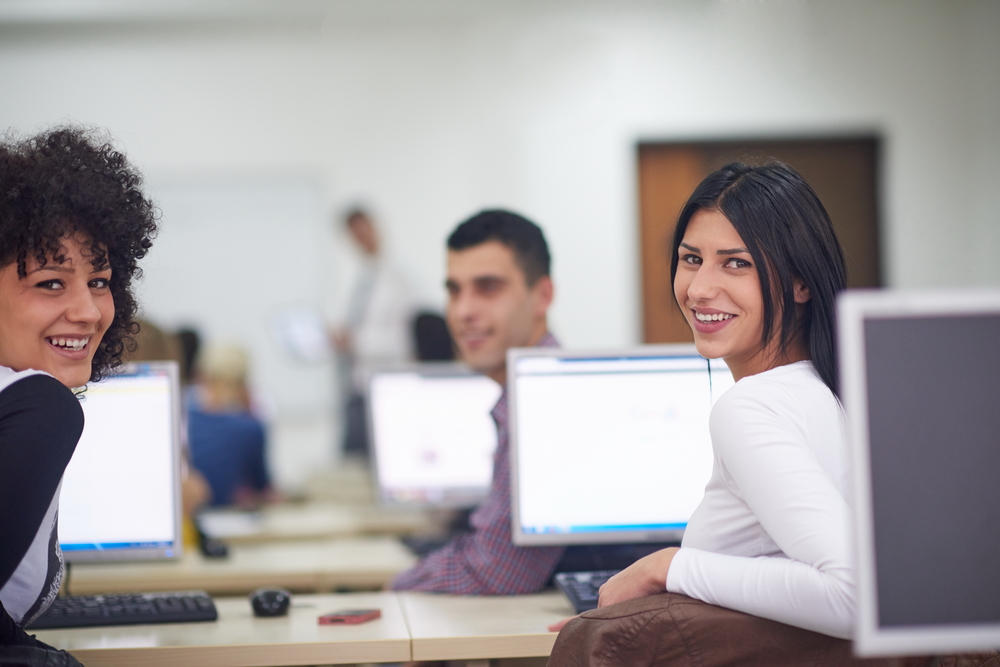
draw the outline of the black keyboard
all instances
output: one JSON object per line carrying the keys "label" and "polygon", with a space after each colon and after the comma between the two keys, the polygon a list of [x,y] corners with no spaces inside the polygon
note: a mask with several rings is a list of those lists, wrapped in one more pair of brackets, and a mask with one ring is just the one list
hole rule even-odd
{"label": "black keyboard", "polygon": [[159,623],[184,623],[216,620],[218,616],[213,600],[203,591],[182,592],[57,597],[50,607],[29,625],[29,630]]}
{"label": "black keyboard", "polygon": [[598,607],[598,597],[600,586],[621,570],[601,570],[603,571],[579,572],[563,572],[555,575],[555,582],[557,586],[569,599],[578,614]]}

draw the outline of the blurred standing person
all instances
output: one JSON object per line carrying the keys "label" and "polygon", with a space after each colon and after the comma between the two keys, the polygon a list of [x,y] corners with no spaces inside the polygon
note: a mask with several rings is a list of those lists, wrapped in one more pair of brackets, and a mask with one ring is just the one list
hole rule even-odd
{"label": "blurred standing person", "polygon": [[352,207],[342,218],[353,243],[362,257],[340,324],[331,328],[331,339],[338,353],[338,369],[342,396],[348,397],[345,402],[343,450],[345,454],[367,456],[367,432],[363,384],[367,369],[377,364],[404,362],[412,358],[411,321],[416,310],[416,299],[408,282],[395,265],[386,258],[378,231],[370,214],[364,208]]}

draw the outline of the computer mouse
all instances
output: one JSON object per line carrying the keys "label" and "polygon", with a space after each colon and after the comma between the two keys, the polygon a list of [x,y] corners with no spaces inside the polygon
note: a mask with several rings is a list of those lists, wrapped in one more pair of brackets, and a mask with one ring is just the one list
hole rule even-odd
{"label": "computer mouse", "polygon": [[291,598],[291,594],[286,590],[269,588],[262,588],[255,591],[249,596],[254,615],[260,617],[272,617],[285,615],[287,613]]}

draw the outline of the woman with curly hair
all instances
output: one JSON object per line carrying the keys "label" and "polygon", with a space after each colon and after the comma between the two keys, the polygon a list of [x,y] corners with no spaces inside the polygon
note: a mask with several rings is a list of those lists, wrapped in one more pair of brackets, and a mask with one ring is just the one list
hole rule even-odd
{"label": "woman with curly hair", "polygon": [[156,230],[156,210],[140,189],[142,178],[121,153],[95,132],[76,128],[60,128],[23,140],[8,138],[0,142],[0,462],[0,645],[43,651],[46,647],[24,633],[22,628],[48,607],[60,588],[64,564],[57,540],[57,509],[61,479],[83,429],[83,412],[72,390],[100,379],[123,364],[123,356],[134,347],[136,302],[132,291],[133,279],[140,274],[137,262],[147,253]]}

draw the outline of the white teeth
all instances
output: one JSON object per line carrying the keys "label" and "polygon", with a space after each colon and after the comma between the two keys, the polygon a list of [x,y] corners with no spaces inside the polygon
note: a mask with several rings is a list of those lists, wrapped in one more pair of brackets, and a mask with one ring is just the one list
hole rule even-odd
{"label": "white teeth", "polygon": [[54,346],[73,351],[79,351],[86,347],[90,339],[89,336],[88,338],[78,339],[50,338],[49,340]]}
{"label": "white teeth", "polygon": [[708,314],[698,313],[696,311],[695,315],[698,320],[702,322],[706,322],[721,321],[731,319],[734,315],[722,313]]}

